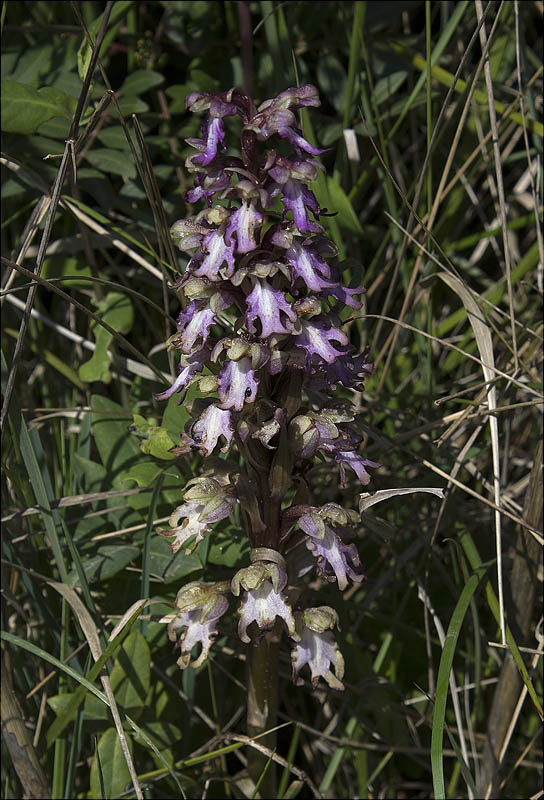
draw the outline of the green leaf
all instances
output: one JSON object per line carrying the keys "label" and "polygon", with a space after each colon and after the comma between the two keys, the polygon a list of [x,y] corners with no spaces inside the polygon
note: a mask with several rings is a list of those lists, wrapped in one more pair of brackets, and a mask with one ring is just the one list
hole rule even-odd
{"label": "green leaf", "polygon": [[117,703],[130,712],[133,717],[135,710],[143,708],[150,685],[150,668],[151,656],[148,644],[141,633],[137,631],[132,631],[119,650],[116,657],[116,661],[110,676],[111,684]]}
{"label": "green leaf", "polygon": [[45,75],[50,71],[53,51],[53,45],[42,41],[38,46],[30,47],[23,50],[20,58],[18,59],[16,67],[11,74],[7,72],[3,74],[9,75],[9,80],[24,84],[37,88],[40,77]]}
{"label": "green leaf", "polygon": [[[91,328],[95,334],[96,347],[91,359],[80,367],[79,375],[82,380],[90,382],[99,380],[108,384],[111,379],[110,367],[111,363],[111,357],[108,349],[113,338],[112,334],[104,328],[93,321]],[[103,320],[120,333],[127,333],[132,327],[134,316],[132,302],[128,296],[117,292],[109,292],[104,299],[97,304]]]}
{"label": "green leaf", "polygon": [[163,579],[165,583],[176,581],[197,570],[202,569],[202,564],[198,556],[193,554],[186,556],[182,547],[175,555],[173,555],[167,540],[158,535],[153,534],[151,539],[149,559],[149,569],[150,573],[158,576]]}
{"label": "green leaf", "polygon": [[[105,53],[109,45],[115,36],[121,21],[130,8],[132,4],[131,0],[124,0],[115,3],[112,10],[108,21],[109,27],[105,35],[101,45],[101,54]],[[92,57],[92,48],[84,34],[82,41],[77,53],[77,61],[79,77],[83,81],[85,80],[87,71]],[[94,44],[102,22],[103,12],[91,22],[88,27],[88,31]]]}
{"label": "green leaf", "polygon": [[[122,794],[130,780],[130,775],[117,732],[114,728],[110,728],[101,735],[98,744],[98,753],[100,757],[100,765],[107,798],[113,798],[118,797]],[[102,798],[101,784],[97,756],[91,762],[89,798]],[[132,752],[132,739],[127,739],[128,748]]]}
{"label": "green leaf", "polygon": [[131,96],[121,97],[119,101],[119,107],[123,116],[128,116],[132,114],[140,114],[145,113],[150,110],[148,104],[135,95],[129,95]]}
{"label": "green leaf", "polygon": [[128,75],[122,86],[120,91],[125,95],[133,95],[137,96],[163,83],[164,78],[160,73],[150,70],[138,70]]}
{"label": "green leaf", "polygon": [[142,452],[164,460],[172,460],[176,457],[168,451],[174,446],[174,442],[170,437],[165,428],[157,426],[154,420],[147,420],[139,415],[135,414],[131,431],[137,435],[141,440],[140,445]]}
{"label": "green leaf", "polygon": [[7,80],[2,80],[1,85],[2,104],[1,127],[4,132],[24,134],[34,133],[42,123],[54,117],[61,116],[70,119],[77,105],[76,100],[58,89],[47,87],[36,89],[25,84]]}
{"label": "green leaf", "polygon": [[431,749],[431,760],[433,775],[434,796],[438,800],[445,800],[445,792],[442,755],[443,749],[443,737],[447,699],[449,690],[449,683],[456,646],[463,621],[471,599],[479,583],[482,574],[485,570],[481,569],[478,575],[472,575],[467,582],[463,590],[452,615],[448,629],[440,661],[433,717]]}
{"label": "green leaf", "polygon": [[121,473],[120,478],[125,481],[134,481],[138,487],[142,488],[150,486],[161,473],[163,468],[155,462],[144,461],[134,465],[128,470]]}
{"label": "green leaf", "polygon": [[359,234],[363,233],[362,227],[356,215],[352,205],[349,199],[339,184],[329,176],[327,176],[327,183],[331,206],[328,210],[338,212],[337,220],[339,225],[352,233]]}
{"label": "green leaf", "polygon": [[247,537],[240,531],[234,530],[230,527],[227,531],[214,531],[212,542],[209,549],[207,560],[208,563],[229,568],[233,568],[241,562],[244,556],[248,554],[249,548]]}
{"label": "green leaf", "polygon": [[87,161],[95,167],[106,173],[111,173],[130,178],[135,178],[137,174],[136,168],[128,151],[121,156],[119,152],[104,148],[90,149],[86,154]]}
{"label": "green leaf", "polygon": [[406,70],[400,70],[384,76],[377,81],[374,90],[374,95],[377,106],[390,98],[394,97],[406,79],[408,74]]}
{"label": "green leaf", "polygon": [[[121,571],[129,564],[137,558],[140,553],[140,548],[130,545],[102,545],[94,555],[84,558],[83,563],[83,567],[86,578],[90,582],[103,581],[111,577]],[[71,587],[75,587],[79,579],[76,571],[72,569],[66,582]]]}
{"label": "green leaf", "polygon": [[[92,273],[89,267],[80,260],[72,257],[58,256],[53,256],[44,260],[42,275],[45,278],[68,276],[84,276],[91,277]],[[63,289],[79,286],[89,288],[89,281],[82,281],[75,280],[71,281],[63,281],[61,285]],[[81,173],[78,169],[78,179]]]}
{"label": "green leaf", "polygon": [[334,106],[338,112],[342,112],[344,106],[344,102],[347,83],[347,75],[345,70],[341,63],[334,55],[325,53],[318,59],[317,74],[320,87]]}

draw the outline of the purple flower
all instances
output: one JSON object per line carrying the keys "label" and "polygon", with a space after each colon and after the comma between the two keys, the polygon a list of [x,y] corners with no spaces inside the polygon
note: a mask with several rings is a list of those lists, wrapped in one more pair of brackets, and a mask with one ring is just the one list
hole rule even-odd
{"label": "purple flower", "polygon": [[209,334],[209,330],[215,320],[216,313],[200,301],[195,300],[189,304],[187,308],[179,314],[177,322],[178,331],[181,333],[180,340],[181,351],[186,354],[190,353],[194,349],[196,341],[201,340],[201,346],[205,344]]}
{"label": "purple flower", "polygon": [[287,603],[284,595],[280,592],[275,592],[271,582],[265,580],[260,586],[245,593],[243,597],[238,628],[238,633],[242,641],[248,644],[251,640],[245,631],[254,620],[262,631],[272,628],[278,615],[283,619],[291,635],[295,630],[294,620],[291,609]]}
{"label": "purple flower", "polygon": [[211,118],[202,125],[202,139],[194,138],[189,138],[184,141],[201,151],[201,155],[191,156],[191,165],[206,166],[216,157],[218,145],[223,143],[225,135],[224,124],[221,118]]}
{"label": "purple flower", "polygon": [[[186,555],[192,553],[199,543],[211,529],[207,522],[200,521],[198,517],[199,511],[199,504],[194,502],[187,502],[177,508],[172,514],[169,519],[170,528],[157,528],[157,532],[162,536],[167,538],[174,536],[174,540],[169,544],[173,554],[176,553],[185,542],[195,536],[197,536],[192,546],[186,549]],[[179,524],[179,519],[183,519],[183,523]]]}
{"label": "purple flower", "polygon": [[339,381],[347,388],[352,388],[362,392],[364,388],[364,380],[368,375],[372,375],[375,369],[374,365],[366,361],[367,353],[364,353],[358,356],[345,355],[337,359],[326,368],[326,377],[329,383],[334,385]]}
{"label": "purple flower", "polygon": [[195,186],[193,189],[187,191],[185,195],[187,202],[192,203],[196,203],[199,199],[204,198],[209,206],[211,203],[211,197],[219,191],[225,189],[230,185],[231,179],[231,173],[226,171],[221,167],[209,167],[207,172],[197,173],[194,180]]}
{"label": "purple flower", "polygon": [[[246,315],[246,323],[248,328],[252,333],[256,333],[254,322],[258,317],[261,324],[260,338],[266,338],[274,333],[283,334],[290,334],[293,330],[293,324],[298,317],[286,300],[281,290],[274,289],[265,281],[257,279],[253,289],[247,299],[248,309]],[[286,322],[282,322],[282,315],[287,318]]]}
{"label": "purple flower", "polygon": [[231,215],[226,228],[225,240],[230,246],[231,236],[236,234],[237,248],[237,253],[246,253],[256,249],[257,245],[255,237],[255,229],[262,224],[263,214],[256,209],[253,203],[249,203],[243,202],[241,206],[235,211]]}
{"label": "purple flower", "polygon": [[306,610],[296,614],[297,630],[301,630],[301,639],[293,648],[291,658],[292,662],[293,682],[297,685],[303,685],[304,681],[298,674],[307,663],[311,671],[312,684],[316,689],[320,677],[324,679],[331,688],[339,690],[344,689],[341,679],[344,673],[344,660],[337,646],[330,629],[338,622],[338,616],[334,610],[328,607],[320,607]]}
{"label": "purple flower", "polygon": [[219,437],[223,436],[226,442],[225,446],[221,448],[223,452],[227,450],[230,444],[233,434],[233,430],[231,422],[231,414],[230,410],[224,410],[214,405],[210,405],[199,418],[191,427],[191,435],[195,444],[203,455],[210,456],[217,445]]}
{"label": "purple flower", "polygon": [[[161,401],[169,399],[175,393],[186,389],[192,381],[196,373],[202,372],[203,366],[203,362],[209,352],[205,348],[194,353],[189,356],[182,356],[180,360],[178,376],[170,388],[163,392],[154,394],[155,399]],[[179,403],[183,401],[185,391],[183,391]]]}
{"label": "purple flower", "polygon": [[[182,631],[178,644],[181,650],[181,655],[177,662],[178,666],[184,670],[187,666],[198,667],[203,663],[208,656],[211,645],[218,633],[216,625],[218,619],[224,614],[228,607],[228,601],[224,594],[228,591],[228,583],[207,584],[202,582],[192,582],[183,587],[178,593],[176,600],[177,614],[169,621],[168,630],[168,636],[171,641],[176,641],[178,631]],[[201,644],[201,652],[195,660],[191,661],[193,646]],[[167,617],[160,621],[168,621]]]}
{"label": "purple flower", "polygon": [[306,84],[300,87],[292,87],[285,90],[274,98],[264,101],[258,106],[258,111],[261,112],[269,108],[280,108],[287,109],[293,107],[297,109],[300,107],[309,106],[318,107],[320,103],[318,91],[312,84]]}
{"label": "purple flower", "polygon": [[[306,542],[307,547],[317,559],[319,574],[329,580],[335,579],[327,573],[327,563],[331,568],[338,583],[339,588],[342,592],[348,586],[348,578],[356,582],[361,582],[365,576],[361,573],[357,573],[354,568],[360,565],[359,557],[355,545],[346,545],[334,531],[328,526],[314,513],[299,517],[298,525],[309,537]],[[319,535],[322,527],[323,535]]]}
{"label": "purple flower", "polygon": [[343,345],[347,345],[349,340],[346,334],[338,328],[332,327],[324,327],[329,324],[326,318],[314,319],[311,322],[301,320],[302,330],[295,340],[295,346],[303,348],[307,351],[308,363],[314,355],[330,364],[337,358],[343,355],[343,351],[337,350],[331,343],[331,341],[336,341]]}
{"label": "purple flower", "polygon": [[220,94],[195,91],[187,95],[185,101],[186,108],[195,113],[205,110],[209,110],[211,118],[220,117],[231,116],[239,112],[236,104],[230,101],[231,92],[224,92]]}
{"label": "purple flower", "polygon": [[284,621],[291,637],[298,639],[295,627],[295,623],[292,611],[282,591],[287,582],[287,576],[284,569],[275,563],[266,563],[262,561],[258,561],[238,571],[231,582],[231,591],[236,596],[240,595],[241,587],[245,589],[239,611],[240,617],[238,631],[241,640],[247,643],[251,641],[247,633],[247,627],[255,621],[261,630],[270,629],[274,624],[277,616],[281,617]]}
{"label": "purple flower", "polygon": [[360,309],[363,304],[359,301],[354,299],[353,295],[362,294],[366,290],[361,286],[351,289],[343,286],[341,284],[333,285],[322,293],[333,296],[342,303],[354,309]]}
{"label": "purple flower", "polygon": [[[188,267],[188,271],[197,276],[205,276],[212,281],[216,281],[221,280],[223,276],[227,278],[231,276],[234,270],[234,242],[227,244],[223,234],[220,229],[211,232],[206,235],[203,242],[204,249],[207,254],[202,261],[197,257],[194,259],[197,264],[197,269],[192,268],[191,261]],[[225,262],[227,263],[227,267],[222,274],[218,273]]]}
{"label": "purple flower", "polygon": [[340,451],[335,453],[335,459],[339,465],[341,481],[342,485],[345,485],[345,472],[344,463],[347,463],[354,471],[363,485],[367,485],[370,481],[370,476],[364,467],[379,467],[378,463],[365,459],[357,453],[352,451]]}
{"label": "purple flower", "polygon": [[293,214],[293,218],[296,226],[300,232],[309,233],[317,233],[323,230],[321,226],[310,221],[308,217],[307,208],[317,217],[319,213],[319,206],[313,192],[300,182],[290,179],[284,184],[282,192],[282,204],[286,210],[290,210]]}
{"label": "purple flower", "polygon": [[246,403],[254,402],[258,387],[258,383],[251,368],[251,359],[248,357],[244,357],[236,361],[227,360],[219,376],[219,397],[221,401],[221,408],[228,409],[232,408],[237,411],[241,411]]}
{"label": "purple flower", "polygon": [[330,269],[326,262],[317,255],[311,248],[302,246],[294,242],[286,251],[285,256],[292,268],[294,279],[298,278],[302,278],[308,289],[314,292],[320,292],[331,287],[335,287],[339,285],[323,279],[330,277]]}

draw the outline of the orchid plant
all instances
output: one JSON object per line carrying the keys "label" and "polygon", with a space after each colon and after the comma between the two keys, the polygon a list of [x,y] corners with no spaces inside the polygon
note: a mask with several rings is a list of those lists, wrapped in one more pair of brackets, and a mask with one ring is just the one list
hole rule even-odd
{"label": "orchid plant", "polygon": [[[207,112],[200,137],[186,140],[197,151],[186,159],[186,167],[194,176],[194,186],[185,196],[190,204],[204,201],[204,208],[194,216],[175,222],[170,232],[181,250],[192,255],[175,287],[186,302],[168,346],[180,350],[179,374],[171,387],[155,397],[163,401],[178,393],[180,404],[193,383],[205,397],[192,400],[191,419],[173,452],[180,455],[196,450],[205,458],[237,449],[240,459],[212,458],[214,468],[188,482],[182,504],[171,514],[170,527],[158,532],[170,538],[173,553],[183,546],[188,554],[238,505],[250,545],[250,564],[237,571],[230,582],[191,582],[178,591],[175,614],[169,618],[168,635],[180,647],[179,667],[202,665],[218,632],[217,622],[229,607],[229,598],[241,596],[238,631],[241,641],[258,647],[267,633],[283,627],[292,645],[293,681],[303,684],[302,670],[308,666],[314,687],[322,678],[332,689],[343,689],[343,659],[332,634],[339,621],[335,610],[326,606],[308,607],[302,597],[302,577],[313,570],[342,589],[363,580],[357,549],[345,541],[359,514],[334,503],[315,506],[304,476],[315,459],[331,460],[337,464],[342,485],[349,467],[364,486],[371,480],[367,468],[378,466],[360,454],[361,437],[347,424],[355,419],[348,399],[334,396],[339,386],[361,391],[365,377],[374,371],[366,352],[356,356],[338,316],[344,305],[358,311],[363,287],[348,288],[342,284],[340,271],[329,262],[338,254],[319,221],[324,212],[308,185],[324,167],[316,158],[326,151],[310,145],[297,125],[296,110],[320,105],[315,86],[292,87],[257,106],[237,89],[219,94],[192,92],[185,100],[190,112]],[[226,118],[241,116],[241,149],[232,153],[225,140],[234,127]],[[195,644],[201,652],[191,660]]]}

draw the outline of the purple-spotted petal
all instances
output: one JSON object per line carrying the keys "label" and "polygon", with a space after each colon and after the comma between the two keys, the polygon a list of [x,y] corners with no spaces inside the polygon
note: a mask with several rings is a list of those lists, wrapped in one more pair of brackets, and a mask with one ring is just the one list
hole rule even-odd
{"label": "purple-spotted petal", "polygon": [[203,366],[203,360],[207,355],[207,351],[203,350],[191,355],[188,359],[181,359],[190,362],[186,364],[180,363],[178,376],[170,388],[163,392],[154,394],[154,398],[159,401],[163,401],[169,399],[175,392],[182,391],[179,403],[181,403],[185,394],[184,390],[189,386],[196,373],[202,372]]}
{"label": "purple-spotted petal", "polygon": [[230,277],[234,270],[234,242],[227,244],[223,235],[220,231],[212,231],[204,237],[203,245],[207,253],[196,269],[191,269],[192,274],[200,277],[205,276],[212,281],[217,281],[222,279],[222,275],[218,274],[222,266],[226,261],[227,266],[224,272],[224,277]]}
{"label": "purple-spotted petal", "polygon": [[333,633],[329,630],[318,632],[304,626],[302,633],[301,641],[295,644],[291,655],[293,676],[293,680],[296,685],[303,685],[304,681],[298,674],[305,665],[309,666],[311,672],[312,686],[317,687],[320,678],[324,679],[332,689],[343,690],[342,678],[344,673],[344,659],[336,644]]}
{"label": "purple-spotted petal", "polygon": [[251,367],[251,359],[246,356],[237,361],[227,360],[219,376],[219,396],[222,408],[227,409],[231,408],[237,411],[241,411],[245,403],[254,403],[258,387],[258,382]]}
{"label": "purple-spotted petal", "polygon": [[210,327],[214,324],[216,313],[206,306],[202,307],[201,301],[195,301],[189,304],[186,309],[179,314],[177,322],[178,331],[181,333],[180,344],[182,352],[188,354],[193,350],[197,341],[201,339],[201,345],[205,344],[208,338]]}
{"label": "purple-spotted petal", "polygon": [[285,182],[282,192],[282,203],[285,209],[292,212],[295,224],[299,231],[303,233],[317,233],[322,230],[321,226],[310,221],[307,209],[311,210],[315,215],[319,215],[319,206],[314,194],[303,184],[297,181],[289,179]]}
{"label": "purple-spotted petal", "polygon": [[[202,621],[202,608],[195,608],[181,613],[168,625],[168,635],[171,640],[175,640],[177,631],[185,629],[179,640],[179,646],[181,650],[181,655],[177,663],[182,670],[189,666],[196,668],[202,664],[208,656],[210,648],[218,633],[217,626],[217,621],[228,608],[228,602],[225,596],[218,594],[216,604]],[[192,651],[195,645],[201,645],[201,651],[197,658],[191,661]]]}
{"label": "purple-spotted petal", "polygon": [[308,289],[313,292],[319,292],[338,285],[324,279],[330,277],[330,269],[327,263],[316,254],[311,248],[294,243],[287,250],[285,254],[287,260],[291,266],[294,279],[301,278],[305,283]]}
{"label": "purple-spotted petal", "polygon": [[[169,544],[173,554],[176,553],[190,538],[197,536],[192,546],[186,550],[186,555],[194,550],[199,543],[210,530],[210,525],[205,521],[200,521],[198,517],[199,512],[198,510],[199,504],[194,502],[187,502],[178,507],[172,514],[169,520],[170,528],[158,528],[157,530],[160,535],[167,538],[174,536],[174,540]],[[180,525],[180,520],[183,520]]]}
{"label": "purple-spotted petal", "polygon": [[278,135],[283,138],[287,138],[295,147],[313,155],[320,155],[327,152],[327,148],[323,149],[320,149],[313,146],[301,135],[295,127],[282,127],[277,129]]}
{"label": "purple-spotted petal", "polygon": [[192,426],[191,431],[191,435],[195,443],[204,456],[210,456],[217,445],[220,436],[224,437],[226,443],[222,450],[223,452],[227,450],[230,444],[233,434],[233,430],[231,422],[231,414],[230,410],[224,410],[214,405],[210,405]]}
{"label": "purple-spotted petal", "polygon": [[256,280],[252,291],[247,298],[248,309],[246,315],[246,323],[248,328],[252,333],[256,333],[255,320],[259,319],[261,326],[260,338],[266,338],[274,333],[281,334],[288,334],[293,332],[293,323],[297,320],[297,315],[286,300],[284,295],[280,290],[272,288],[266,281]]}
{"label": "purple-spotted petal", "polygon": [[325,320],[301,320],[302,329],[295,339],[295,346],[306,349],[309,361],[315,354],[326,362],[330,364],[337,358],[344,355],[344,351],[336,349],[330,342],[334,341],[338,342],[342,345],[347,345],[349,340],[346,334],[339,329],[334,327],[326,328],[325,325],[327,324]]}
{"label": "purple-spotted petal", "polygon": [[341,481],[342,485],[345,485],[345,471],[344,464],[347,463],[354,471],[363,485],[367,485],[370,481],[371,477],[364,467],[379,467],[378,463],[365,459],[355,451],[346,451],[338,450],[335,455],[335,459],[339,465]]}
{"label": "purple-spotted petal", "polygon": [[203,123],[202,127],[203,135],[202,139],[193,139],[195,138],[186,139],[187,143],[202,151],[199,155],[192,157],[192,165],[207,166],[216,157],[218,145],[223,143],[225,135],[224,124],[222,119],[213,117]]}
{"label": "purple-spotted petal", "polygon": [[255,621],[260,629],[270,629],[278,616],[284,620],[290,636],[295,635],[295,623],[292,611],[282,592],[275,592],[270,580],[265,580],[256,588],[244,593],[242,601],[238,631],[241,640],[247,644],[251,641],[247,633],[247,627]]}
{"label": "purple-spotted petal", "polygon": [[246,253],[256,249],[257,245],[255,234],[256,228],[262,224],[263,214],[256,209],[254,204],[243,202],[241,206],[235,211],[231,215],[227,224],[225,238],[226,242],[230,244],[231,238],[235,234],[237,245],[236,249],[238,253]]}
{"label": "purple-spotted petal", "polygon": [[[307,547],[317,559],[318,571],[322,576],[329,580],[335,580],[328,573],[327,564],[332,570],[338,583],[339,588],[342,592],[348,585],[348,578],[355,582],[361,582],[364,578],[364,574],[356,572],[354,568],[360,565],[359,557],[355,545],[346,545],[340,538],[329,526],[325,525],[325,532],[322,538],[318,538],[309,534],[306,543]],[[299,526],[302,527],[303,517],[299,521]]]}

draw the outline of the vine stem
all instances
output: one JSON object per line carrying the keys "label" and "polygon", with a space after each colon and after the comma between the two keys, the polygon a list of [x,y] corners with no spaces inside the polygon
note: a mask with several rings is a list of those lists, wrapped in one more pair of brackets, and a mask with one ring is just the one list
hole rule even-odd
{"label": "vine stem", "polygon": [[[275,727],[277,723],[279,648],[280,635],[277,626],[248,648],[247,717],[247,728],[248,736],[253,737]],[[250,748],[248,755],[248,773],[257,786],[259,782],[259,797],[264,798],[277,797],[277,780],[275,763],[255,748]],[[271,750],[276,749],[277,731],[260,738],[259,742]]]}

